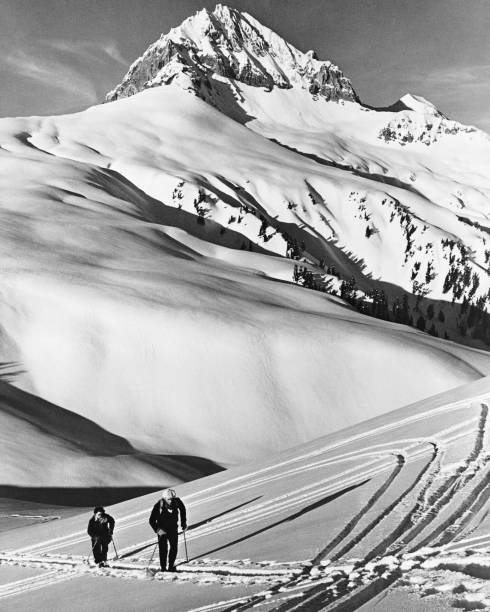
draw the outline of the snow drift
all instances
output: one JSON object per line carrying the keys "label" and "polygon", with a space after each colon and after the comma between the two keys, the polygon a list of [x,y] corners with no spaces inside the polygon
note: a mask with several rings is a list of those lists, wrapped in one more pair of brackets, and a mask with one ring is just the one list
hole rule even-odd
{"label": "snow drift", "polygon": [[[481,132],[447,127],[445,118],[424,101],[406,98],[402,113],[424,131],[428,115],[438,136],[428,142],[379,138],[387,124],[400,118],[399,112],[370,110],[360,104],[348,80],[332,64],[301,53],[247,17],[261,59],[260,78],[239,66],[249,51],[247,37],[236,35],[226,63],[203,61],[221,51],[231,27],[245,33],[240,13],[226,12],[216,37],[208,31],[209,13],[201,14],[165,41],[183,38],[187,55],[163,55],[161,70],[175,70],[175,79],[145,80],[163,47],[158,44],[129,73],[122,98],[73,115],[0,120],[0,251],[3,269],[0,291],[0,361],[19,364],[14,386],[87,419],[124,440],[139,453],[198,456],[225,466],[263,456],[490,374],[488,353],[435,338],[444,335],[484,348],[488,283],[486,237],[489,184],[485,170],[490,151],[488,137]],[[23,448],[19,434],[8,444],[12,467]],[[339,297],[382,317],[385,321],[360,314]],[[209,86],[193,77],[206,65]],[[2,476],[8,485],[20,476],[14,468]],[[431,331],[433,337],[397,323],[410,323]],[[51,475],[64,484],[70,476],[59,471]],[[140,481],[154,482],[146,467]],[[210,35],[218,41],[204,50]],[[222,72],[225,64],[239,72]]]}

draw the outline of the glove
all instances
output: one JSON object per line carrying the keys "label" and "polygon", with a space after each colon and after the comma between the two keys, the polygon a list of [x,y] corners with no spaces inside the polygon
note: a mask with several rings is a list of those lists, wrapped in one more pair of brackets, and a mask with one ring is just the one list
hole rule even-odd
{"label": "glove", "polygon": [[166,533],[162,528],[158,529],[156,533],[157,533],[158,537],[163,537],[161,536],[166,535]]}
{"label": "glove", "polygon": [[182,527],[182,531],[186,531],[187,530],[187,526],[186,524],[181,526]]}

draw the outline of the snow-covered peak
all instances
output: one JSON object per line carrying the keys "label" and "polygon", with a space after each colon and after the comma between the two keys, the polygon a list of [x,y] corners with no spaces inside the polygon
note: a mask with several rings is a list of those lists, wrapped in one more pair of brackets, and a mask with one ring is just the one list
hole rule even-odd
{"label": "snow-covered peak", "polygon": [[437,107],[426,99],[424,97],[408,93],[400,98],[399,102],[401,103],[409,109],[418,112],[422,114],[428,114],[432,115],[436,117],[442,117],[446,118]]}
{"label": "snow-covered peak", "polygon": [[151,87],[173,83],[178,84],[204,98],[224,80],[241,83],[270,90],[276,87],[286,89],[297,87],[308,90],[312,95],[329,100],[358,100],[349,80],[340,69],[329,61],[317,60],[314,52],[303,53],[249,15],[219,3],[211,13],[204,8],[152,44],[143,55],[131,67],[121,83],[106,97],[109,101],[129,96]]}
{"label": "snow-covered peak", "polygon": [[379,138],[388,142],[394,141],[402,145],[414,143],[422,143],[429,146],[446,136],[453,136],[459,134],[473,134],[479,139],[487,140],[489,136],[472,126],[464,125],[456,121],[448,119],[436,106],[423,97],[407,93],[391,106],[387,108],[378,110],[394,113],[386,125],[384,125],[379,134]]}

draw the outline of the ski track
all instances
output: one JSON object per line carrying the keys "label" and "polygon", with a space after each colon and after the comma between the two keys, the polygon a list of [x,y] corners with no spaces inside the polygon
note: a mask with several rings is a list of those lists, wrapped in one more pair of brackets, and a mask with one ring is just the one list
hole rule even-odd
{"label": "ski track", "polygon": [[[447,487],[444,494],[442,488],[436,491],[432,500],[436,507],[434,512],[429,513],[429,522],[437,518],[438,514],[444,507],[454,503],[457,498],[463,498],[458,507],[437,527],[417,544],[417,548],[432,545],[437,546],[454,539],[471,517],[469,513],[474,512],[474,509],[482,507],[489,496],[488,485],[490,481],[488,462],[488,457],[484,450],[484,443],[487,433],[488,407],[482,403],[479,425],[477,429],[474,447],[465,462],[464,466],[460,468],[456,474],[447,479],[443,486]],[[468,492],[467,487],[476,477],[477,481],[483,472],[483,477],[478,485]],[[436,496],[442,494],[438,502]]]}
{"label": "ski track", "polygon": [[[424,500],[426,493],[432,485],[437,475],[440,471],[441,461],[440,452],[436,444],[434,444],[434,450],[432,459],[421,472],[413,487],[405,495],[403,500],[408,504],[413,504],[411,510],[407,513],[402,513],[405,517],[390,534],[375,547],[371,552],[365,556],[368,561],[382,554],[389,554],[394,551],[396,542],[406,533],[416,519],[417,514],[421,500]],[[415,496],[415,502],[411,502],[412,495],[418,490]]]}
{"label": "ski track", "polygon": [[[311,560],[285,563],[264,561],[245,568],[246,562],[209,559],[180,564],[180,572],[171,579],[183,582],[213,575],[213,580],[227,584],[243,584],[251,580],[268,585],[266,590],[254,595],[219,601],[188,611],[193,612],[238,612],[264,606],[278,612],[349,612],[361,606],[396,582],[402,574],[400,557],[409,552],[412,556],[429,545],[434,554],[455,554],[490,545],[490,533],[470,537],[472,521],[483,512],[490,499],[490,458],[485,449],[489,448],[488,405],[479,397],[481,409],[478,416],[465,419],[439,432],[437,437],[406,437],[386,443],[378,442],[379,436],[448,412],[447,406],[412,415],[394,424],[385,425],[349,438],[208,487],[184,498],[189,509],[230,496],[313,471],[339,467],[338,471],[307,485],[290,490],[216,518],[187,532],[187,540],[191,541],[266,521],[285,512],[292,512],[313,502],[385,473],[385,477],[364,505]],[[155,538],[133,543],[120,550],[120,559],[112,561],[109,570],[87,567],[82,556],[62,554],[55,551],[86,542],[86,532],[81,530],[0,554],[0,563],[36,567],[49,570],[37,575],[0,586],[0,600],[54,585],[77,576],[112,576],[120,579],[145,571]],[[466,459],[438,485],[447,448],[474,431],[476,437]],[[349,563],[347,554],[372,535],[381,523],[398,514],[404,518],[362,558]],[[392,487],[406,472],[407,463],[422,459],[423,465],[399,495],[386,507],[383,502]],[[122,516],[118,521],[118,532],[147,524],[147,509]],[[417,539],[445,509],[454,508],[449,515],[409,551],[407,545]],[[449,407],[451,412],[476,406],[474,399],[470,406],[467,401],[456,402]],[[347,451],[349,444],[365,442],[364,448]],[[396,567],[390,567],[383,559],[398,559]],[[370,522],[355,534],[370,514]],[[344,446],[345,452],[332,454]]]}
{"label": "ski track", "polygon": [[36,576],[8,583],[0,586],[0,601],[4,599],[18,595],[21,595],[31,591],[37,590],[69,580],[77,576],[77,573],[73,572],[62,572],[58,570],[52,570]]}
{"label": "ski track", "polygon": [[[249,508],[230,513],[227,518],[219,519],[188,533],[187,540],[189,542],[205,536],[214,535],[234,528],[243,527],[249,524],[275,517],[281,512],[294,510],[327,495],[332,494],[377,474],[380,469],[376,467],[376,462],[372,462],[373,468],[361,471],[357,468],[343,472],[340,483],[332,482],[331,478],[320,481],[291,493],[285,494]],[[134,549],[143,547],[155,542],[154,538],[120,550],[121,554],[127,556],[127,553]]]}
{"label": "ski track", "polygon": [[[429,482],[424,494],[417,499],[416,505],[404,522],[406,529],[386,549],[387,554],[393,554],[405,549],[409,543],[427,528],[439,515],[443,509],[452,503],[456,489],[461,487],[471,480],[466,474],[467,470],[471,468],[472,463],[477,462],[480,458],[482,453],[488,410],[483,406],[481,413],[475,438],[474,446],[464,464],[456,472],[445,479],[434,491],[430,492],[433,482]],[[426,544],[433,539],[425,539]]]}
{"label": "ski track", "polygon": [[[249,472],[189,495],[185,499],[191,508],[196,505],[235,493],[242,490],[247,489],[264,482],[262,479],[256,479],[259,475],[277,471],[281,468],[324,454],[338,448],[395,430],[441,414],[458,410],[467,405],[467,400],[461,400],[448,405],[432,409],[416,415],[412,415],[394,423],[390,423],[323,447],[263,468]],[[70,534],[56,537],[38,544],[26,546],[12,551],[18,554],[29,551],[36,550],[46,552],[55,548],[75,543],[79,543],[85,539],[86,535],[84,529]],[[130,528],[146,521],[141,518],[147,515],[147,510],[143,510],[121,517],[118,521],[118,530]],[[209,495],[193,503],[188,501],[221,488],[227,488],[219,495]],[[231,483],[241,482],[245,480],[245,484],[240,487],[230,488]],[[472,401],[484,401],[487,396],[483,395],[477,397]],[[291,473],[290,469],[280,473],[281,477],[287,476]],[[356,452],[352,451],[351,455],[355,456]]]}
{"label": "ski track", "polygon": [[315,558],[312,564],[317,565],[328,555],[350,534],[351,534],[362,519],[382,496],[401,472],[405,463],[405,457],[401,454],[396,455],[397,463],[392,472],[387,479],[377,490],[368,501],[364,508],[349,521],[345,526]]}
{"label": "ski track", "polygon": [[[36,544],[10,551],[13,554],[21,554],[27,552],[47,553],[57,549],[82,543],[87,539],[86,531],[78,531],[69,535],[61,536]],[[118,532],[146,524],[148,511],[140,512],[122,517],[118,520],[117,530]],[[321,468],[332,463],[342,462],[342,458],[336,458],[328,461],[323,460],[314,464],[310,464],[303,469],[288,470],[268,479],[286,478],[301,471]],[[349,470],[338,473],[320,482],[326,482],[334,480],[339,480],[343,483],[347,481],[341,480],[349,473],[359,474],[359,470],[357,466]],[[263,507],[273,504],[276,500],[270,500],[245,510],[234,512],[229,515],[235,515],[239,513],[249,513],[253,510],[260,512]],[[247,490],[257,485],[254,480],[252,483],[227,491],[226,495]],[[120,550],[121,554],[125,554],[133,548],[147,545],[155,540],[149,540]],[[217,497],[211,496],[197,502],[188,504],[189,509],[209,501],[216,501]],[[379,458],[383,454],[379,451],[372,451],[360,454],[356,457],[373,456]],[[296,492],[282,495],[281,499],[288,499],[295,496],[301,489]],[[191,529],[189,538],[198,537]],[[315,485],[308,485],[305,489],[314,489]],[[203,535],[202,530],[198,530],[198,536]],[[207,530],[214,533],[214,527]],[[376,461],[370,463],[374,465]],[[140,517],[144,513],[144,518]]]}
{"label": "ski track", "polygon": [[[278,612],[291,612],[295,610],[313,611],[350,612],[367,602],[386,589],[400,577],[401,571],[386,572],[366,584],[352,588],[346,576],[335,580],[326,588],[324,584],[307,587],[299,585],[300,578],[294,578],[288,585],[279,588],[288,591],[294,588],[305,588],[301,600],[297,601],[288,596],[283,599],[283,603],[272,609]],[[469,419],[440,433],[438,441],[425,441],[433,445],[433,455],[427,464],[420,472],[417,478],[392,505],[373,521],[363,535],[365,537],[377,523],[394,510],[397,505],[410,498],[411,493],[418,488],[415,503],[407,519],[362,560],[363,564],[384,552],[388,552],[398,541],[398,548],[405,549],[402,537],[413,523],[417,524],[421,517],[420,508],[426,509],[435,499],[430,491],[435,479],[441,468],[444,447],[468,434],[468,426],[475,424],[475,419]],[[399,463],[387,479],[377,490],[369,500],[367,504],[313,560],[313,567],[317,566],[361,521],[365,514],[375,506],[403,470],[405,464],[404,455],[400,454],[398,459]],[[479,460],[485,447],[484,440],[487,411],[486,407],[482,407],[475,443],[466,461],[467,467]],[[275,591],[257,595],[242,604],[220,610],[227,612],[244,610],[270,603],[271,597],[280,595],[278,587]],[[486,502],[490,494],[486,492],[490,487],[486,481],[478,489],[471,504],[472,509],[477,503],[481,508]],[[472,478],[465,474],[465,482],[469,482]],[[478,541],[486,541],[486,536],[480,536]],[[349,550],[353,547],[352,542],[347,544]],[[341,555],[331,560],[341,559]],[[437,487],[440,492],[442,487]]]}
{"label": "ski track", "polygon": [[[422,468],[415,479],[394,501],[369,523],[367,527],[362,530],[360,534],[344,545],[340,551],[334,555],[333,560],[335,561],[343,557],[371,533],[378,525],[395,511],[404,501],[415,488],[422,482],[426,474],[435,463],[437,456],[437,447],[435,443],[431,443],[433,448],[432,456]],[[368,554],[368,558],[372,558],[377,550],[388,544],[386,539],[375,550]]]}

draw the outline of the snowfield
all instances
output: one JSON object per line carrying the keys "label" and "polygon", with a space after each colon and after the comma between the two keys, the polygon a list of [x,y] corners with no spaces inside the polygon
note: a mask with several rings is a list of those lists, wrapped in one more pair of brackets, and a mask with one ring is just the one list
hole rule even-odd
{"label": "snowfield", "polygon": [[[421,611],[490,609],[489,490],[490,306],[490,135],[451,120],[426,99],[408,93],[389,107],[374,109],[363,105],[341,68],[295,48],[249,15],[218,4],[213,12],[202,10],[150,46],[103,103],[68,116],[0,118],[0,508],[0,578],[0,604],[16,610],[80,610],[231,612],[252,609],[290,611]],[[188,560],[181,540],[178,574],[158,574],[148,516],[157,494],[142,494],[173,485],[189,508]],[[104,503],[117,522],[111,568],[93,568],[86,530],[89,515],[74,509]]]}
{"label": "snowfield", "polygon": [[155,540],[147,521],[156,493],[110,507],[108,511],[116,518],[115,542],[119,558],[111,551],[110,569],[93,568],[87,561],[90,547],[85,531],[88,515],[50,521],[35,527],[24,527],[0,535],[0,600],[16,609],[86,610],[88,596],[102,609],[135,610],[172,610],[356,610],[387,610],[397,602],[410,602],[410,610],[484,609],[490,605],[490,573],[488,415],[490,378],[486,378],[289,450],[271,458],[177,487],[189,511],[189,525],[186,540],[189,559],[185,560],[185,546],[181,537],[178,574],[148,573],[145,568],[158,569],[153,553]]}
{"label": "snowfield", "polygon": [[[346,180],[339,169],[325,168],[253,133],[180,89],[161,87],[71,116],[0,121],[0,166],[4,197],[1,201],[3,279],[0,306],[2,362],[18,364],[15,386],[90,420],[144,453],[201,457],[225,466],[277,451],[489,374],[490,360],[488,353],[445,342],[402,326],[362,316],[336,297],[295,286],[291,277],[297,261],[260,249],[250,252],[239,249],[244,236],[215,221],[196,222],[200,217],[172,204],[171,191],[180,178],[205,184],[220,193],[224,208],[235,210],[239,203],[228,204],[231,184],[237,194],[240,180],[253,200],[270,208],[274,202],[297,199],[307,183],[319,189],[322,180],[336,186]],[[15,449],[22,438],[5,433],[13,466],[4,468],[3,484],[31,485],[35,482],[70,484],[72,474],[61,465],[44,475],[32,466],[37,459]],[[81,464],[79,478],[89,485],[113,482],[113,469],[96,478]],[[154,470],[146,467],[146,473],[132,479],[154,485]],[[361,182],[367,179],[350,176],[350,181]]]}

